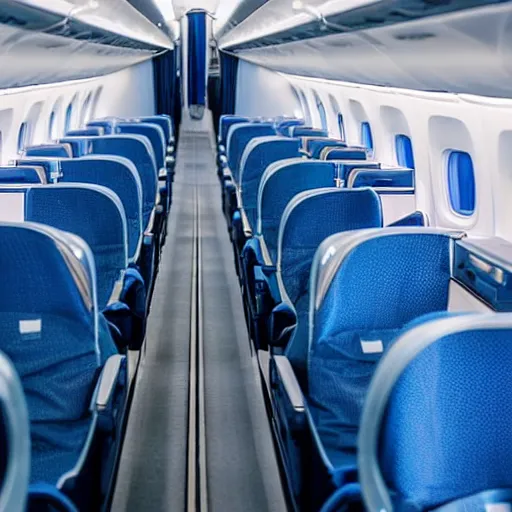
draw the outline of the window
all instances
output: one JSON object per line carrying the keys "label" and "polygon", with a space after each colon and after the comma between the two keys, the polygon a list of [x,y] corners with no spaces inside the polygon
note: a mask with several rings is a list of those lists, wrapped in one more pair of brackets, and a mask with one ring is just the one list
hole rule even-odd
{"label": "window", "polygon": [[22,153],[25,148],[27,144],[27,123],[23,122],[20,126],[17,143],[17,149],[18,153]]}
{"label": "window", "polygon": [[86,98],[82,107],[80,118],[80,124],[81,126],[86,124],[89,120],[89,115],[90,105],[92,97],[92,93],[89,93]]}
{"label": "window", "polygon": [[470,216],[475,212],[476,192],[474,170],[471,157],[468,153],[459,151],[453,151],[449,153],[447,164],[448,176],[448,185],[449,197],[452,209],[458,214],[466,216]]}
{"label": "window", "polygon": [[345,137],[345,130],[343,116],[341,113],[338,113],[337,119],[338,119],[339,136],[341,141],[345,142],[346,138]]}
{"label": "window", "polygon": [[73,102],[71,102],[68,106],[66,110],[65,119],[65,124],[64,131],[66,135],[71,128],[71,123],[73,111]]}
{"label": "window", "polygon": [[328,124],[326,112],[325,108],[322,101],[319,96],[315,92],[315,98],[316,104],[320,117],[321,123],[323,130],[329,131],[328,130]]}
{"label": "window", "polygon": [[398,165],[412,169],[416,168],[415,167],[414,157],[411,139],[407,135],[401,134],[395,137],[395,148]]}
{"label": "window", "polygon": [[372,151],[373,151],[374,148],[373,143],[373,138],[371,128],[369,123],[368,122],[365,122],[361,123],[361,144],[368,149]]}
{"label": "window", "polygon": [[52,140],[56,138],[55,127],[55,113],[56,112],[52,111],[49,118],[48,131],[48,140]]}

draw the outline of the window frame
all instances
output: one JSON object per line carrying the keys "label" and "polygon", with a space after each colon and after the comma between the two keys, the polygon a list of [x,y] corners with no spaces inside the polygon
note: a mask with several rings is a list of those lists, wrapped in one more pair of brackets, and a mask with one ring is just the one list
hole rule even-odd
{"label": "window frame", "polygon": [[[445,158],[447,202],[451,212],[455,215],[461,218],[466,219],[473,217],[477,209],[477,192],[475,170],[473,160],[469,152],[457,149],[451,149],[446,151]],[[470,196],[469,200],[472,201],[472,209],[462,208],[463,204],[463,200],[461,181],[461,172],[470,172],[471,177],[470,190]],[[469,165],[467,169],[462,168],[461,159],[465,159]],[[454,182],[457,186],[457,196],[455,196]],[[458,208],[453,199],[458,197]]]}
{"label": "window frame", "polygon": [[23,121],[20,125],[19,127],[17,141],[17,153],[20,154],[24,151],[27,146],[28,128],[28,123],[27,121]]}
{"label": "window frame", "polygon": [[322,129],[329,133],[329,126],[326,108],[325,107],[319,95],[315,90],[314,92],[314,96],[317,109],[318,113],[320,117],[320,121],[322,126]]}

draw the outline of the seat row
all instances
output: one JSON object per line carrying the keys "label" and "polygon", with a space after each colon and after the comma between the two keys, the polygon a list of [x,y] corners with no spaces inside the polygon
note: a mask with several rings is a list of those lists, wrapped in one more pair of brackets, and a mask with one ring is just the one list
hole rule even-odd
{"label": "seat row", "polygon": [[[466,233],[427,227],[427,218],[415,208],[414,170],[389,168],[368,159],[364,149],[346,147],[342,141],[332,141],[294,119],[254,120],[225,116],[220,120],[218,172],[242,291],[250,336],[259,352],[260,365],[272,407],[272,420],[294,507],[301,510],[343,510],[365,506],[370,510],[432,510],[452,502],[453,510],[490,503],[511,499],[512,475],[509,470],[508,435],[501,432],[502,417],[492,424],[508,392],[487,381],[485,374],[495,368],[499,380],[506,370],[512,337],[512,316],[495,314],[509,310],[512,246],[501,239],[467,239]],[[321,146],[319,157],[334,151],[336,160],[311,159],[311,148]],[[463,378],[467,371],[480,387],[476,390]],[[360,172],[364,178],[359,186],[353,186]],[[350,160],[344,160],[343,152],[350,152]],[[354,161],[354,153],[366,157]],[[501,449],[490,444],[494,438]],[[486,342],[493,345],[487,354]]]}
{"label": "seat row", "polygon": [[[9,166],[0,168],[0,265],[3,271],[0,277],[0,350],[12,364],[23,388],[30,423],[29,486],[23,492],[31,510],[47,510],[50,505],[59,510],[96,510],[105,505],[110,494],[129,402],[129,376],[135,369],[129,368],[128,349],[139,351],[144,340],[146,322],[170,209],[174,168],[174,141],[171,118],[165,116],[150,116],[138,119],[109,118],[95,121],[53,143],[30,147]],[[24,510],[22,502],[8,510]]]}

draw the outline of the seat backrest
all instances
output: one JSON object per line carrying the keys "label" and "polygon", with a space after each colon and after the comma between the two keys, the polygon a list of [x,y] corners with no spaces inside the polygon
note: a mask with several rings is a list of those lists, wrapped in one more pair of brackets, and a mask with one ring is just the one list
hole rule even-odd
{"label": "seat backrest", "polygon": [[323,148],[320,153],[320,159],[325,160],[366,160],[370,158],[370,153],[366,148],[352,147],[347,146],[346,148],[341,147],[334,147],[336,148],[329,147]]}
{"label": "seat backrest", "polygon": [[132,122],[117,121],[115,125],[115,133],[124,134],[133,134],[147,137],[152,147],[154,158],[158,169],[165,167],[165,161],[166,147],[165,134],[161,127],[154,123]]}
{"label": "seat backrest", "polygon": [[112,118],[93,120],[87,123],[86,128],[99,128],[103,130],[103,135],[112,135],[114,132],[114,119]]}
{"label": "seat backrest", "polygon": [[18,167],[35,167],[43,171],[46,177],[46,181],[54,183],[58,181],[61,177],[61,171],[60,164],[62,159],[51,157],[24,157],[11,162]]}
{"label": "seat backrest", "polygon": [[57,184],[53,185],[11,186],[0,187],[0,196],[2,200],[0,207],[0,222],[12,220],[34,222],[47,225],[79,236],[87,243],[94,257],[97,281],[97,300],[100,311],[105,309],[117,285],[121,280],[127,267],[126,220],[123,207],[119,199],[110,189],[96,185],[86,184]]}
{"label": "seat backrest", "polygon": [[381,169],[363,169],[355,168],[349,171],[346,180],[346,188],[372,187],[378,193],[381,198],[385,225],[391,224],[399,220],[412,214],[416,209],[415,184],[415,172],[413,169],[401,168],[385,168],[381,167]]}
{"label": "seat backrest", "polygon": [[148,225],[156,202],[158,181],[156,166],[151,146],[147,138],[139,135],[134,135],[126,134],[124,135],[108,135],[100,137],[89,137],[92,146],[91,153],[98,155],[111,155],[124,157],[133,162],[138,173],[142,186],[142,191],[143,231]]}
{"label": "seat backrest", "polygon": [[277,131],[279,135],[286,136],[290,136],[290,131],[293,126],[299,126],[304,125],[304,119],[293,118],[289,119],[279,120],[276,124]]}
{"label": "seat backrest", "polygon": [[92,253],[84,241],[74,235],[44,225],[29,223],[17,224],[1,223],[0,228],[0,266],[3,270],[0,275],[0,349],[6,353],[13,363],[21,379],[27,402],[31,424],[32,452],[31,481],[56,484],[60,477],[81,463],[81,453],[86,444],[92,422],[90,402],[100,366],[105,359],[116,352],[114,343],[100,344],[94,261]]}
{"label": "seat backrest", "polygon": [[258,189],[261,179],[267,167],[271,164],[280,160],[300,157],[300,140],[286,137],[272,136],[265,137],[257,137],[251,140],[247,145],[242,156],[240,166],[241,170],[240,177],[240,199],[245,213],[252,230],[256,231]]}
{"label": "seat backrest", "polygon": [[349,159],[341,160],[335,160],[337,166],[341,185],[347,186],[347,179],[348,177],[354,169],[363,169],[378,170],[381,168],[381,164],[379,162],[371,161],[357,160]]}
{"label": "seat backrest", "polygon": [[152,123],[156,124],[160,126],[164,132],[165,144],[168,144],[174,136],[174,132],[172,119],[170,116],[161,114],[161,115],[142,116],[130,120],[134,121],[146,123]]}
{"label": "seat backrest", "polygon": [[371,383],[362,418],[358,460],[363,494],[368,510],[391,510],[388,505],[395,504],[395,510],[404,506],[416,510],[508,510],[512,501],[512,475],[509,469],[512,462],[512,432],[510,428],[510,391],[509,377],[512,360],[512,314],[495,314],[431,315],[416,322],[402,334],[380,364]]}
{"label": "seat backrest", "polygon": [[221,115],[219,121],[219,142],[224,145],[227,143],[228,133],[231,127],[236,124],[249,121],[249,118],[244,116],[228,115]]}
{"label": "seat backrest", "polygon": [[272,123],[264,122],[266,123],[240,123],[233,126],[229,132],[226,149],[226,154],[229,167],[235,183],[239,182],[240,163],[243,152],[246,146],[252,138],[257,137],[275,135],[277,131]]}
{"label": "seat backrest", "polygon": [[21,382],[15,368],[7,356],[0,351],[0,405],[0,510],[19,512],[25,512],[30,472],[30,441],[29,420],[27,406]]}
{"label": "seat backrest", "polygon": [[43,144],[35,146],[29,146],[24,149],[23,153],[23,157],[48,157],[65,158],[69,158],[73,157],[73,150],[71,146],[62,142],[57,144]]}
{"label": "seat backrest", "polygon": [[142,241],[143,230],[142,225],[142,186],[138,172],[133,163],[126,158],[116,156],[100,155],[88,155],[90,156],[75,159],[65,160],[61,162],[62,175],[61,182],[66,183],[86,183],[100,185],[108,188],[118,196],[122,204],[126,216],[127,228],[128,258],[130,263],[137,261]]}
{"label": "seat backrest", "polygon": [[8,166],[6,167],[0,167],[0,184],[38,183],[47,183],[47,177],[44,169],[38,166]]}
{"label": "seat backrest", "polygon": [[290,133],[292,137],[329,137],[328,131],[323,129],[306,126],[300,125],[296,125],[291,128]]}
{"label": "seat backrest", "polygon": [[305,150],[309,153],[310,157],[315,159],[319,158],[322,151],[326,148],[344,148],[348,145],[343,141],[335,139],[323,138],[313,138],[313,139],[308,140]]}
{"label": "seat backrest", "polygon": [[58,140],[58,143],[66,145],[70,147],[72,152],[72,157],[77,157],[84,156],[90,153],[92,149],[92,144],[88,139],[79,137],[65,137]]}
{"label": "seat backrest", "polygon": [[455,240],[464,235],[445,230],[430,228],[382,228],[356,231],[334,235],[322,242],[316,254],[311,268],[307,370],[308,398],[318,433],[326,449],[354,451],[363,402],[373,373],[380,358],[408,322],[424,314],[447,310],[451,272],[451,256]]}
{"label": "seat backrest", "polygon": [[92,127],[80,129],[69,130],[66,134],[67,137],[86,136],[99,136],[104,135],[104,130],[102,127],[96,126],[97,127]]}
{"label": "seat backrest", "polygon": [[331,162],[316,161],[297,158],[293,159],[282,160],[268,166],[260,182],[258,194],[258,211],[257,232],[263,239],[271,261],[275,264],[277,260],[277,250],[279,227],[282,215],[289,201],[297,194],[307,190],[335,186],[336,180],[336,166]]}
{"label": "seat backrest", "polygon": [[288,203],[281,219],[279,231],[277,261],[277,276],[282,299],[293,307],[297,316],[297,325],[292,339],[286,349],[286,354],[298,376],[305,373],[308,340],[309,284],[310,269],[316,250],[324,239],[336,233],[359,229],[382,227],[382,214],[379,196],[372,189],[349,190],[329,187],[331,188],[308,190],[297,195]]}

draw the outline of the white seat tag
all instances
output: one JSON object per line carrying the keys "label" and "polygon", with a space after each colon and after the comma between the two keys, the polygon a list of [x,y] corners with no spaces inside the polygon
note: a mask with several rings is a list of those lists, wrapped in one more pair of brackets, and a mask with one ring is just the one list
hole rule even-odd
{"label": "white seat tag", "polygon": [[35,319],[31,320],[19,320],[19,330],[20,334],[37,334],[41,332],[42,328],[42,323],[41,319]]}
{"label": "white seat tag", "polygon": [[363,353],[367,354],[382,353],[383,351],[383,344],[381,340],[370,340],[366,341],[364,340],[360,340]]}

